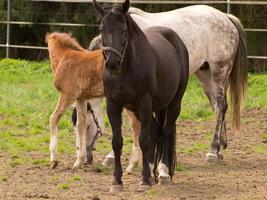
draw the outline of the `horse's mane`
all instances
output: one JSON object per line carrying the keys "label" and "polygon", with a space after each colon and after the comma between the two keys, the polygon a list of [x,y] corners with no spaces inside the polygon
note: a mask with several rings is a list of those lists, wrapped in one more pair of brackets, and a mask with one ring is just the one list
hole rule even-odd
{"label": "horse's mane", "polygon": [[126,13],[126,19],[128,30],[129,30],[128,33],[130,37],[134,35],[135,35],[136,38],[136,35],[140,35],[138,36],[143,37],[147,38],[146,37],[144,33],[134,20],[132,18],[129,13]]}
{"label": "horse's mane", "polygon": [[48,41],[50,37],[51,38],[52,38],[58,41],[58,43],[59,43],[63,46],[69,48],[79,51],[85,51],[85,49],[81,47],[75,38],[74,39],[70,33],[65,33],[56,32],[48,34],[47,39]]}

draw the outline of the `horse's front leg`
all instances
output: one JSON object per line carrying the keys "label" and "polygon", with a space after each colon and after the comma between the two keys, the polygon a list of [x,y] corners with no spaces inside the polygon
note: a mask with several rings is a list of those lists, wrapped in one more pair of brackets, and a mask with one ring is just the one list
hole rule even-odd
{"label": "horse's front leg", "polygon": [[87,108],[87,102],[84,100],[78,100],[76,101],[77,117],[77,126],[76,141],[78,145],[77,146],[77,158],[75,163],[74,164],[73,168],[78,168],[82,166],[87,161],[86,152],[86,130],[87,126],[86,122]]}
{"label": "horse's front leg", "polygon": [[143,157],[143,160],[142,181],[139,185],[138,191],[144,191],[150,188],[152,184],[151,181],[151,172],[150,165],[152,165],[154,161],[154,153],[153,155],[154,150],[152,142],[153,138],[150,137],[152,136],[150,132],[151,128],[152,114],[152,101],[150,95],[146,95],[139,101],[138,106],[138,113],[141,125],[141,132],[139,140],[139,142],[141,149]]}
{"label": "horse's front leg", "polygon": [[54,111],[50,117],[50,158],[51,168],[54,169],[56,168],[58,164],[57,155],[57,139],[58,127],[58,123],[65,111],[71,104],[74,100],[69,98],[66,96],[62,94],[61,94],[58,100],[58,103]]}
{"label": "horse's front leg", "polygon": [[122,106],[121,106],[117,104],[112,100],[108,98],[105,100],[107,101],[106,106],[107,104],[107,114],[111,125],[113,138],[112,136],[112,146],[115,158],[115,163],[114,180],[110,189],[110,192],[114,193],[117,192],[123,191],[123,184],[121,179],[122,175],[123,171],[122,173],[121,158],[120,160],[123,144],[123,140],[121,132],[122,119],[121,118],[122,110]]}

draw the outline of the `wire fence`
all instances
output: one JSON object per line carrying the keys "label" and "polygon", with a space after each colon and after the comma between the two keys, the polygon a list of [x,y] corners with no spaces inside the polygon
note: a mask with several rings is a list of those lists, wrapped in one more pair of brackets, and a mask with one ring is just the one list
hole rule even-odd
{"label": "wire fence", "polygon": [[[7,15],[5,21],[0,21],[0,24],[6,25],[6,44],[0,44],[0,48],[1,47],[6,49],[6,57],[8,58],[10,55],[10,48],[27,49],[38,49],[40,50],[47,49],[47,47],[42,46],[22,45],[10,44],[10,25],[34,25],[51,26],[55,26],[86,27],[96,27],[99,25],[95,24],[63,23],[57,22],[59,23],[53,22],[54,23],[49,22],[37,23],[25,21],[11,21],[11,8],[12,10],[11,0],[7,0]],[[180,5],[184,4],[188,5],[195,4],[199,4],[226,5],[226,12],[230,14],[231,12],[231,5],[267,5],[267,1],[245,1],[225,0],[217,1],[219,0],[209,1],[182,1],[176,0],[172,1],[168,0],[159,1],[139,0],[132,0],[131,3],[134,4],[175,4]],[[92,3],[92,0],[30,0],[33,2],[54,2],[75,3]],[[266,32],[267,34],[267,29],[249,28],[245,28],[245,32]],[[267,56],[261,55],[249,55],[248,58],[250,59],[267,60]],[[123,1],[109,0],[100,0],[100,2],[107,3],[121,2]]]}

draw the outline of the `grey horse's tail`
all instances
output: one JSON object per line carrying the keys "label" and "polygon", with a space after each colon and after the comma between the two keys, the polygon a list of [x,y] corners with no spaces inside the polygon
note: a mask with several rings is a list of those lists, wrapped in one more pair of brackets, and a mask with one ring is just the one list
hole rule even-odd
{"label": "grey horse's tail", "polygon": [[242,101],[245,99],[245,95],[247,86],[247,74],[248,76],[247,67],[247,55],[246,38],[244,30],[242,25],[239,19],[232,15],[228,15],[229,18],[233,24],[234,24],[238,31],[239,35],[239,43],[236,54],[233,67],[229,77],[230,95],[232,110],[232,131],[237,133],[240,129],[240,109]]}

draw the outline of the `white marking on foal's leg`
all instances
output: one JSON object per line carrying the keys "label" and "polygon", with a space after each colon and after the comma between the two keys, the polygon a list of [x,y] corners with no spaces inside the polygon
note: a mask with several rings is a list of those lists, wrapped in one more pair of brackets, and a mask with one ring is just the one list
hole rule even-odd
{"label": "white marking on foal's leg", "polygon": [[128,117],[129,120],[132,127],[133,133],[133,143],[132,152],[129,165],[128,166],[126,169],[126,173],[131,174],[136,166],[138,165],[141,155],[141,150],[139,144],[140,125],[140,123],[137,119],[133,112],[126,110]]}
{"label": "white marking on foal's leg", "polygon": [[139,160],[141,156],[141,152],[139,144],[139,134],[134,134],[133,141],[132,153],[131,155],[130,162],[127,168],[126,169],[126,173],[130,174],[132,173],[134,168],[138,165]]}
{"label": "white marking on foal's leg", "polygon": [[51,167],[52,169],[56,168],[58,164],[57,157],[57,135],[58,129],[57,125],[58,123],[58,118],[59,118],[58,114],[55,110],[51,116],[50,119],[50,159]]}
{"label": "white marking on foal's leg", "polygon": [[78,131],[76,126],[77,126],[77,123],[76,125],[74,128],[76,139],[76,157],[78,157],[78,152],[80,151],[78,151],[80,143],[80,140]]}
{"label": "white marking on foal's leg", "polygon": [[61,94],[58,100],[57,106],[56,107],[50,118],[50,135],[51,133],[50,142],[50,155],[51,167],[52,169],[56,168],[58,164],[57,157],[56,152],[57,154],[57,139],[58,127],[58,123],[61,117],[64,113],[65,111],[68,107],[73,101],[73,100],[62,94]]}
{"label": "white marking on foal's leg", "polygon": [[77,159],[75,163],[74,164],[74,168],[78,168],[82,166],[87,161],[86,150],[86,119],[87,109],[87,105],[86,101],[81,101],[77,100],[76,106],[77,110],[77,122],[78,138],[78,145],[79,147],[77,155]]}
{"label": "white marking on foal's leg", "polygon": [[102,161],[102,165],[107,167],[113,165],[114,165],[115,159],[114,153],[112,150],[105,158],[103,162]]}

